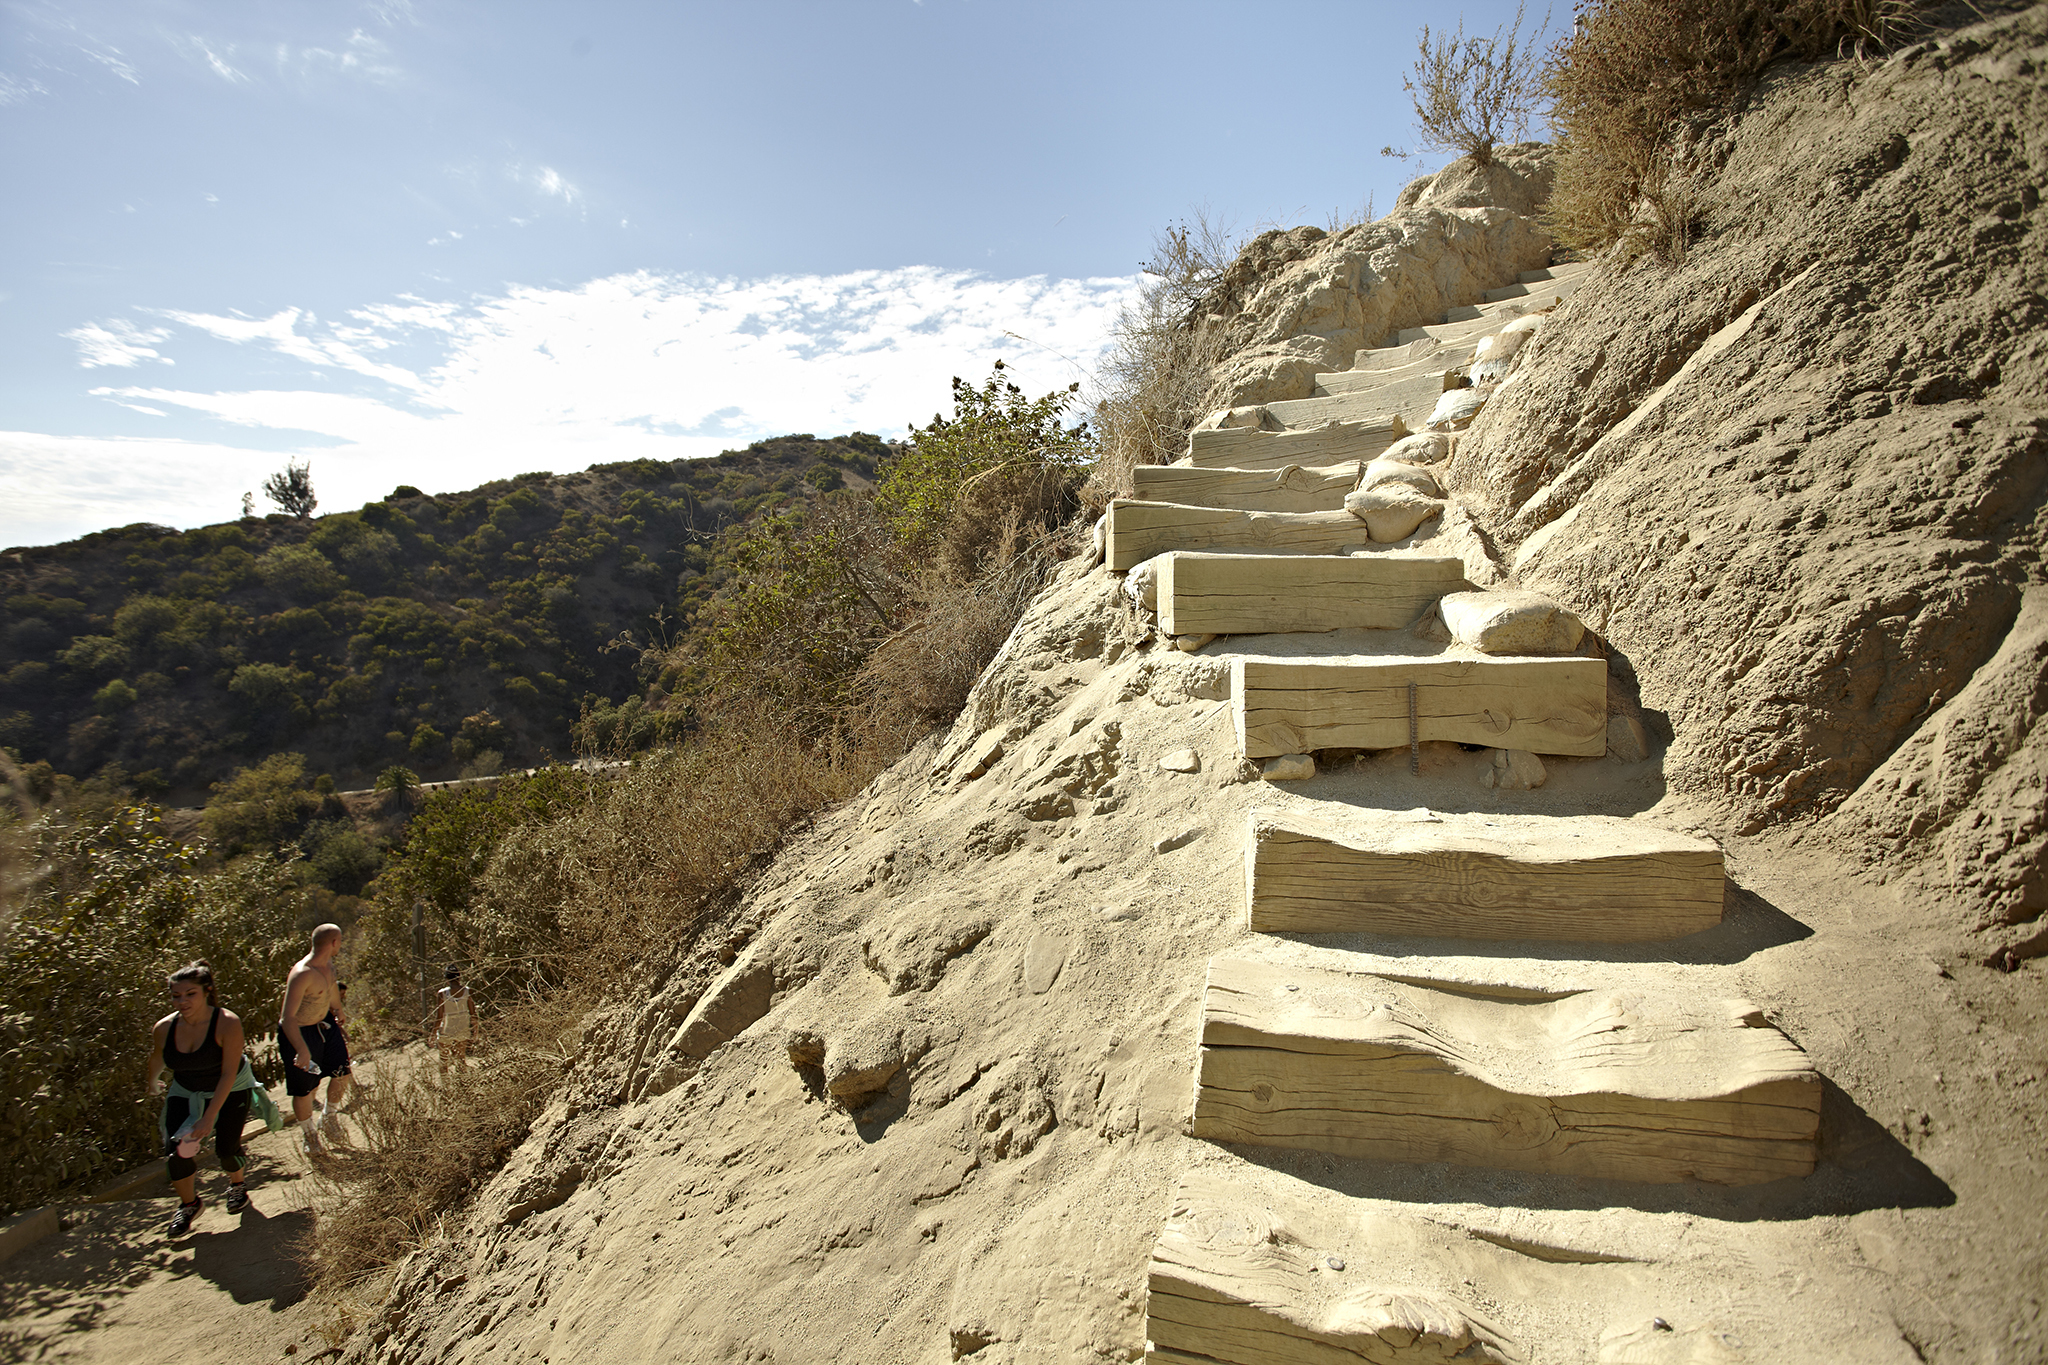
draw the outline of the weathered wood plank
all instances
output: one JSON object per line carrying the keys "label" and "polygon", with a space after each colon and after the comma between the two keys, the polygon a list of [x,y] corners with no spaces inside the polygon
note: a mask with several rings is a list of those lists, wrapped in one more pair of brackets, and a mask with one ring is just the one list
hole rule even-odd
{"label": "weathered wood plank", "polygon": [[1409,683],[1414,682],[1418,738],[1486,745],[1545,754],[1600,757],[1606,750],[1606,665],[1603,660],[1574,658],[1463,658],[1421,657],[1318,662],[1252,658],[1236,661],[1232,704],[1242,756],[1259,758],[1331,748],[1387,749],[1409,743]]}
{"label": "weathered wood plank", "polygon": [[1437,1162],[1663,1183],[1749,1184],[1808,1174],[1814,1166],[1822,1084],[1802,1051],[1745,1002],[1677,993],[1587,991],[1547,1001],[1506,1001],[1417,982],[1224,957],[1210,963],[1192,1134],[1210,1140],[1293,1147],[1382,1160]]}
{"label": "weathered wood plank", "polygon": [[1345,628],[1401,629],[1411,625],[1442,596],[1465,590],[1464,564],[1460,559],[1443,557],[1214,554],[1182,552],[1160,558],[1157,599],[1161,628],[1169,634],[1226,634],[1322,631]]}
{"label": "weathered wood plank", "polygon": [[1362,463],[1352,461],[1334,465],[1309,468],[1293,465],[1277,470],[1248,470],[1171,466],[1138,466],[1132,472],[1138,500],[1252,511],[1297,513],[1342,510],[1344,495],[1357,486]]}
{"label": "weathered wood plank", "polygon": [[1349,546],[1365,546],[1371,543],[1366,523],[1348,512],[1267,513],[1118,499],[1111,503],[1108,514],[1106,553],[1108,568],[1121,572],[1155,555],[1173,550],[1245,550],[1303,554],[1335,554]]}
{"label": "weathered wood plank", "polygon": [[1188,458],[1194,467],[1274,470],[1292,465],[1313,466],[1374,458],[1408,430],[1384,411],[1360,412],[1343,421],[1330,421],[1298,430],[1270,431],[1253,428],[1202,429],[1191,432]]}
{"label": "weathered wood plank", "polygon": [[1712,841],[1612,817],[1505,818],[1447,814],[1425,824],[1375,818],[1253,812],[1247,844],[1248,923],[1259,932],[1363,932],[1491,939],[1525,938],[1611,942],[1655,941],[1697,932],[1721,922],[1725,884],[1722,852]]}

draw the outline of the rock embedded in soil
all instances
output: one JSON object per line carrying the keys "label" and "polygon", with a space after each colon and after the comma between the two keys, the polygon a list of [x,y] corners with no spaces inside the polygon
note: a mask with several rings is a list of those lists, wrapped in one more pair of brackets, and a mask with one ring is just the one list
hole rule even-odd
{"label": "rock embedded in soil", "polygon": [[1586,629],[1576,615],[1548,596],[1524,589],[1504,589],[1449,594],[1439,602],[1440,615],[1454,640],[1485,653],[1500,655],[1549,655],[1570,653],[1579,646]]}

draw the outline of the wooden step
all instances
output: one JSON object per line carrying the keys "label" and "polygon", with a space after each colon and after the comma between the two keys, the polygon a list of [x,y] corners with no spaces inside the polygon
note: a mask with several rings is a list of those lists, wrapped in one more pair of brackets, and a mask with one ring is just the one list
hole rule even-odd
{"label": "wooden step", "polygon": [[1166,634],[1242,634],[1326,631],[1345,628],[1402,629],[1411,625],[1443,595],[1464,590],[1465,567],[1461,559],[1386,555],[1332,556],[1174,553],[1160,559],[1157,597],[1160,627]]}
{"label": "wooden step", "polygon": [[1577,280],[1591,274],[1597,265],[1595,260],[1562,264],[1521,272],[1517,276],[1517,282],[1524,284],[1555,280]]}
{"label": "wooden step", "polygon": [[1476,343],[1478,339],[1498,331],[1516,318],[1536,309],[1522,306],[1520,300],[1486,306],[1482,309],[1454,309],[1444,324],[1405,329],[1395,334],[1396,344],[1409,344],[1428,337],[1444,344]]}
{"label": "wooden step", "polygon": [[1356,460],[1334,465],[1306,468],[1294,465],[1271,471],[1172,466],[1137,466],[1132,472],[1138,500],[1266,512],[1308,512],[1342,510],[1344,495],[1357,486],[1362,464]]}
{"label": "wooden step", "polygon": [[1804,1053],[1745,1000],[1712,999],[1678,987],[1635,986],[1551,995],[1522,990],[1495,997],[1466,986],[1225,956],[1210,962],[1191,1134],[1208,1140],[1316,1150],[1341,1156],[1486,1167],[1658,1183],[1752,1184],[1809,1174],[1815,1165],[1822,1084]]}
{"label": "wooden step", "polygon": [[[1421,430],[1444,389],[1443,379],[1445,368],[1440,362],[1436,367],[1417,367],[1409,373],[1379,374],[1349,372],[1317,377],[1317,394],[1310,399],[1290,401],[1308,403],[1339,398],[1352,406],[1369,407],[1401,416],[1404,424],[1412,430]],[[1293,414],[1284,411],[1278,415],[1283,421]],[[1450,348],[1463,350],[1469,363],[1470,348]]]}
{"label": "wooden step", "polygon": [[[1266,413],[1290,432],[1333,424],[1367,424],[1378,429],[1389,429],[1395,423],[1400,424],[1400,434],[1406,435],[1410,429],[1403,414],[1368,393],[1274,401],[1264,405]],[[1399,438],[1389,430],[1378,449]],[[1359,458],[1371,459],[1378,451],[1360,453]]]}
{"label": "wooden step", "polygon": [[1416,1205],[1340,1193],[1319,1182],[1227,1159],[1189,1169],[1178,1179],[1147,1268],[1147,1360],[1185,1365],[1440,1365],[1444,1362],[1598,1362],[1602,1365],[1698,1365],[1797,1358],[1804,1365],[1891,1365],[1917,1358],[1901,1339],[1883,1276],[1814,1276],[1798,1294],[1757,1293],[1757,1240],[1737,1224],[1615,1211],[1557,1213]]}
{"label": "wooden step", "polygon": [[1620,818],[1442,814],[1419,820],[1374,813],[1252,812],[1247,848],[1248,926],[1259,933],[1356,932],[1465,938],[1639,942],[1674,938],[1712,927],[1722,919],[1725,884],[1722,851],[1711,841]]}
{"label": "wooden step", "polygon": [[1188,458],[1195,467],[1246,470],[1279,470],[1290,466],[1323,467],[1345,462],[1371,460],[1409,430],[1382,410],[1361,411],[1346,418],[1288,423],[1293,429],[1282,431],[1241,428],[1198,430],[1191,432]]}
{"label": "wooden step", "polygon": [[1331,748],[1382,749],[1405,747],[1410,741],[1410,683],[1414,683],[1416,738],[1583,757],[1604,755],[1606,728],[1606,662],[1582,658],[1475,658],[1429,655],[1410,657],[1359,657],[1311,662],[1252,656],[1235,661],[1232,704],[1242,756],[1259,758]]}
{"label": "wooden step", "polygon": [[1309,555],[1332,555],[1371,544],[1366,523],[1347,511],[1300,513],[1266,513],[1118,499],[1110,504],[1106,533],[1106,560],[1111,571],[1124,571],[1156,555],[1175,550],[1212,551],[1246,550]]}
{"label": "wooden step", "polygon": [[1482,297],[1488,303],[1527,298],[1537,299],[1538,306],[1546,306],[1571,296],[1582,284],[1585,272],[1580,275],[1534,281],[1522,281],[1486,292]]}

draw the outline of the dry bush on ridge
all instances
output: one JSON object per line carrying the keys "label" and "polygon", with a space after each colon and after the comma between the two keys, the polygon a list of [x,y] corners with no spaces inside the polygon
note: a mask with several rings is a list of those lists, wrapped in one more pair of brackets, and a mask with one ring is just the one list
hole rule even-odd
{"label": "dry bush on ridge", "polygon": [[1222,328],[1209,323],[1205,305],[1242,247],[1222,225],[1197,212],[1192,222],[1171,226],[1155,239],[1153,255],[1141,268],[1145,277],[1112,326],[1112,346],[1098,370],[1095,412],[1099,457],[1084,497],[1094,509],[1131,491],[1130,470],[1138,465],[1167,463],[1181,455],[1190,428],[1200,417],[1214,366],[1224,358],[1229,343]]}
{"label": "dry bush on ridge", "polygon": [[1579,30],[1554,46],[1543,77],[1557,144],[1555,187],[1542,215],[1546,229],[1566,247],[1594,250],[1624,240],[1632,252],[1672,260],[1682,256],[1699,209],[1701,169],[1688,165],[1679,149],[1688,133],[1727,109],[1775,57],[1786,56],[1809,61],[1891,47],[1912,31],[1923,6],[1912,0],[1802,0],[1774,7],[1757,0],[1598,0],[1581,8]]}
{"label": "dry bush on ridge", "polygon": [[[1465,36],[1461,19],[1455,32],[1434,34],[1426,24],[1418,37],[1418,54],[1412,75],[1402,82],[1412,101],[1421,146],[1471,158],[1476,165],[1489,165],[1496,142],[1519,141],[1542,99],[1542,80],[1535,54],[1521,36],[1524,10],[1519,4],[1513,22],[1489,37]],[[1547,13],[1538,34],[1549,24]]]}

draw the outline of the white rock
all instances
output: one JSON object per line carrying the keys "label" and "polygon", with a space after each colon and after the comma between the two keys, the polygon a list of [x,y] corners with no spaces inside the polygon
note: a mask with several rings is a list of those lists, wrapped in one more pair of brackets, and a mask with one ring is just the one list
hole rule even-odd
{"label": "white rock", "polygon": [[1577,648],[1586,629],[1574,614],[1545,595],[1522,589],[1497,589],[1486,591],[1449,594],[1439,601],[1439,611],[1454,640],[1486,653],[1504,655],[1534,655],[1568,653]]}
{"label": "white rock", "polygon": [[1106,541],[1106,522],[1107,518],[1106,513],[1095,521],[1091,529],[1090,542],[1091,546],[1087,566],[1091,568],[1102,561],[1105,553]]}
{"label": "white rock", "polygon": [[1365,463],[1358,488],[1369,489],[1391,484],[1404,485],[1428,497],[1442,497],[1442,491],[1433,474],[1423,466],[1379,459]]}
{"label": "white rock", "polygon": [[1198,828],[1190,828],[1177,834],[1156,840],[1153,845],[1155,854],[1161,855],[1184,847],[1198,838],[1202,831]]}
{"label": "white rock", "polygon": [[1534,753],[1516,750],[1495,749],[1490,751],[1488,764],[1481,772],[1482,786],[1504,790],[1530,790],[1542,786],[1547,779],[1547,773],[1541,761]]}
{"label": "white rock", "polygon": [[1484,405],[1487,397],[1474,388],[1463,388],[1445,391],[1424,423],[1433,432],[1461,430],[1468,426]]}
{"label": "white rock", "polygon": [[1365,522],[1369,536],[1373,541],[1385,543],[1402,540],[1413,534],[1421,524],[1443,512],[1444,504],[1402,484],[1387,484],[1379,487],[1354,491],[1345,498],[1345,509]]}
{"label": "white rock", "polygon": [[1123,590],[1136,606],[1148,611],[1155,611],[1157,607],[1157,557],[1144,561],[1133,567],[1125,576]]}
{"label": "white rock", "polygon": [[1200,771],[1200,758],[1191,748],[1183,748],[1164,755],[1159,761],[1160,768],[1169,771],[1187,773],[1194,773]]}
{"label": "white rock", "polygon": [[1501,332],[1481,339],[1474,352],[1475,361],[1505,360],[1515,356],[1529,338],[1530,332],[1505,329]]}
{"label": "white rock", "polygon": [[1438,464],[1450,454],[1452,441],[1448,435],[1436,432],[1423,432],[1400,438],[1375,458],[1375,462],[1388,462],[1423,465]]}
{"label": "white rock", "polygon": [[1174,637],[1175,647],[1182,652],[1194,653],[1219,637],[1212,633],[1201,633],[1199,634],[1184,634]]}
{"label": "white rock", "polygon": [[1261,766],[1261,778],[1266,781],[1283,781],[1304,780],[1315,776],[1316,768],[1312,756],[1305,754],[1289,754],[1266,759]]}
{"label": "white rock", "polygon": [[1548,323],[1548,314],[1532,313],[1517,318],[1502,329],[1500,335],[1515,334],[1525,334],[1532,335],[1543,328]]}

